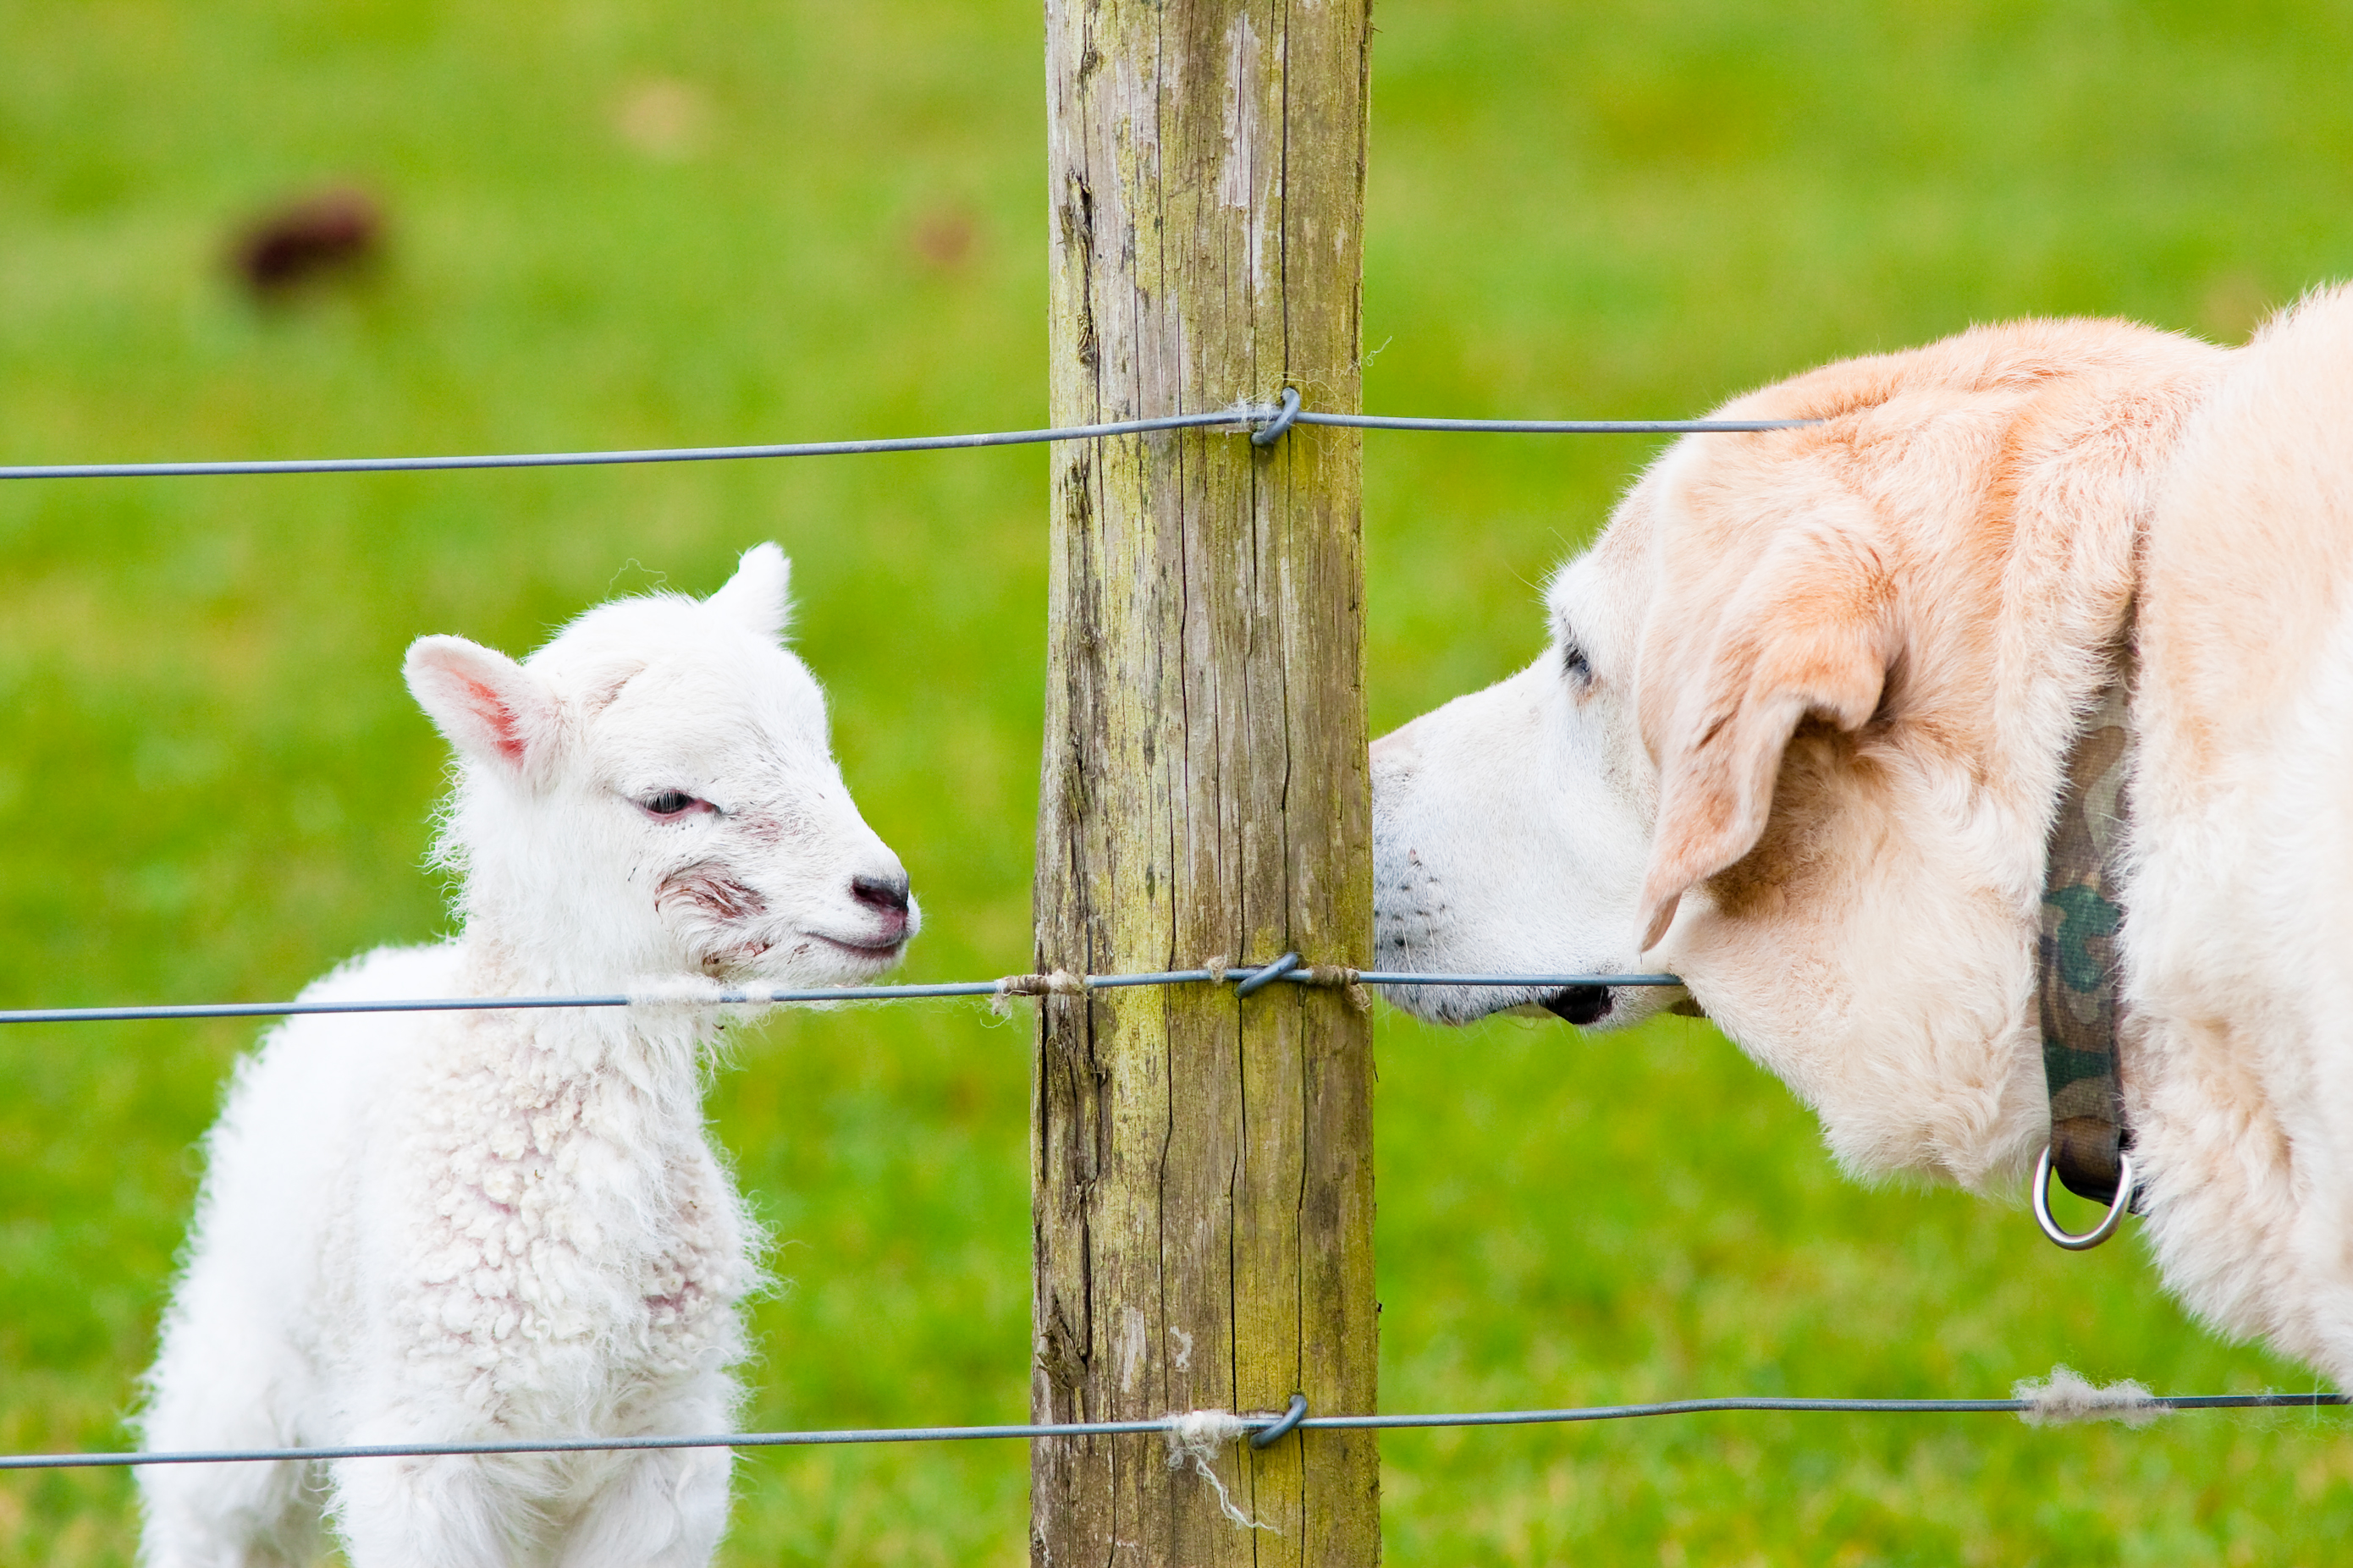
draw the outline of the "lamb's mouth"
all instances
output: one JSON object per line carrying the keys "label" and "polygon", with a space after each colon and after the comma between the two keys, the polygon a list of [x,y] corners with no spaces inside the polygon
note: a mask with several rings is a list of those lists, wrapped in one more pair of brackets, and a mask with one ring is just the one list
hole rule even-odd
{"label": "lamb's mouth", "polygon": [[1608,1016],[1615,1005],[1615,991],[1603,985],[1573,985],[1536,997],[1539,1005],[1572,1025],[1580,1027],[1589,1026]]}
{"label": "lamb's mouth", "polygon": [[886,963],[898,960],[906,946],[908,939],[903,935],[881,942],[868,943],[828,935],[820,932],[809,931],[802,934],[828,948],[867,963]]}

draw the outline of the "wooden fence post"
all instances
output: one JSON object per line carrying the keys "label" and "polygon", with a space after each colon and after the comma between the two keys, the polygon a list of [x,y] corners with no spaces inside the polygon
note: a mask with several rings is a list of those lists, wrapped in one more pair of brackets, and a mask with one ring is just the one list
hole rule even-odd
{"label": "wooden fence post", "polygon": [[[1299,426],[1263,449],[1236,433],[1187,431],[1057,447],[1053,478],[1049,699],[1036,891],[1039,968],[1100,973],[1266,961],[1294,948],[1310,963],[1362,963],[1370,958],[1369,799],[1361,665],[1360,450],[1356,432]],[[1376,1408],[1370,1026],[1345,992],[1279,983],[1246,999],[1227,985],[1127,990],[1042,1001],[1033,1094],[1033,1415],[1044,1421],[1147,1418],[1191,1409],[1281,1410],[1296,1390],[1324,1414]],[[1357,409],[1369,0],[1047,0],[1052,268],[1052,421],[1081,424],[1269,402],[1289,385],[1318,409]],[[1224,1445],[1214,1465],[1235,1506],[1266,1529],[1238,1526],[1208,1480],[1150,1436],[1039,1441],[1033,1450],[1031,1561],[1041,1568],[1373,1563],[1378,1557],[1377,1444],[1366,1433],[1300,1432],[1266,1449]]]}

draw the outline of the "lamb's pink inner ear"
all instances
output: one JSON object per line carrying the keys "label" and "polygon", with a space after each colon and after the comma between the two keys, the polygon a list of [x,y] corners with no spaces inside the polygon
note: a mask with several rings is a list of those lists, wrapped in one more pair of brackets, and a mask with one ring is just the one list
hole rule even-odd
{"label": "lamb's pink inner ear", "polygon": [[551,734],[554,700],[539,680],[505,655],[456,637],[427,637],[412,645],[405,664],[405,677],[414,696],[442,734],[465,755],[519,773],[530,765],[534,749]]}
{"label": "lamb's pink inner ear", "polygon": [[745,552],[733,576],[705,602],[737,619],[756,635],[772,640],[781,637],[789,618],[789,562],[776,543],[765,542]]}

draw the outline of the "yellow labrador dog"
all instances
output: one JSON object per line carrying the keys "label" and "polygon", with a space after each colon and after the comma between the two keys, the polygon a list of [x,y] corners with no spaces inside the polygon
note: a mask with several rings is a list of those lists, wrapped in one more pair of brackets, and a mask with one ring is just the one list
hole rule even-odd
{"label": "yellow labrador dog", "polygon": [[[1836,1156],[1857,1173],[1911,1172],[1980,1188],[2021,1174],[2053,1139],[2052,1004],[2047,971],[2101,939],[2077,985],[2111,981],[2114,1149],[2130,1151],[2124,1191],[2146,1219],[2167,1282],[2201,1314],[2353,1380],[2353,289],[2316,294],[2233,352],[2119,321],[2053,321],[1978,329],[1924,349],[1835,364],[1733,402],[1721,418],[1819,420],[1806,428],[1685,436],[1631,489],[1599,541],[1551,584],[1551,648],[1520,675],[1421,717],[1374,747],[1379,966],[1449,972],[1680,974],[1687,990],[1397,991],[1397,1004],[1446,1022],[1531,1005],[1604,1027],[1694,1005],[1816,1109]],[[2067,905],[2045,868],[2058,818],[2075,811],[2112,824],[2105,899]],[[2083,795],[2084,737],[2104,699],[2116,701],[2114,769]]]}

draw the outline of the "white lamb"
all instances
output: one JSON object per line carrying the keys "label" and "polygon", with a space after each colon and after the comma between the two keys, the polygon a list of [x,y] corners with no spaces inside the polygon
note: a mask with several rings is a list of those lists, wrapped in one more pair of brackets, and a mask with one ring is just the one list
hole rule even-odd
{"label": "white lamb", "polygon": [[[682,1004],[619,1008],[303,1016],[278,1026],[240,1067],[207,1145],[210,1167],[150,1384],[142,1440],[153,1451],[712,1433],[731,1430],[744,1339],[736,1305],[757,1278],[753,1229],[703,1129],[701,1077],[719,1009]],[[761,544],[707,602],[665,594],[593,608],[523,664],[456,637],[423,637],[408,650],[406,683],[460,758],[438,854],[461,879],[462,934],[438,947],[383,950],[349,963],[305,994],[311,998],[534,995],[863,982],[896,961],[919,919],[900,862],[859,816],[829,752],[824,697],[802,663],[780,647],[789,566],[775,544]],[[153,1466],[141,1471],[151,1568],[247,1568],[309,1561],[331,1522],[354,1568],[704,1564],[723,1531],[731,1456],[707,1448],[590,1454]]]}

